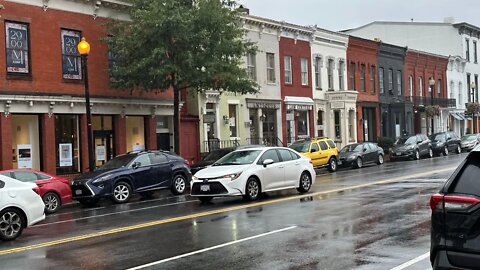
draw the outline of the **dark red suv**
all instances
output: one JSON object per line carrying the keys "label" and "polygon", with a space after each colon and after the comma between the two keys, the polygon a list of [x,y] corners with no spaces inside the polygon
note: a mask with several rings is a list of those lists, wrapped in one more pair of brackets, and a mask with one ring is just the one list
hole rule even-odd
{"label": "dark red suv", "polygon": [[478,149],[471,152],[468,156],[457,169],[438,194],[433,195],[430,200],[430,206],[432,210],[431,247],[430,257],[433,269],[480,269],[480,151]]}

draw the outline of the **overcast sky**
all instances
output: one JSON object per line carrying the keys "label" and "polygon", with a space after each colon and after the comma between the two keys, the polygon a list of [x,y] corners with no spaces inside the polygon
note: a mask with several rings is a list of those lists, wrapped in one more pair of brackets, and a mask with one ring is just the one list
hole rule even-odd
{"label": "overcast sky", "polygon": [[412,19],[417,22],[422,21],[428,21],[443,22],[445,17],[453,17],[456,22],[467,22],[480,27],[480,0],[236,0],[250,9],[250,14],[257,16],[264,17],[280,21],[284,20],[291,23],[303,25],[314,25],[331,30],[340,30],[357,27],[368,23],[372,21],[409,21]]}

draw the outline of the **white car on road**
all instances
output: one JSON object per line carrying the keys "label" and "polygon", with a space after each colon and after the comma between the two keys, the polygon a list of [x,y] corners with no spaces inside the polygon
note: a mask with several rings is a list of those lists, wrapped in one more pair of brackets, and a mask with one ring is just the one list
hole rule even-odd
{"label": "white car on road", "polygon": [[0,176],[0,240],[8,241],[13,240],[19,236],[20,236],[24,228],[39,222],[45,219],[44,211],[45,207],[43,200],[34,190],[38,188],[36,184],[27,182],[23,182],[1,175]]}
{"label": "white car on road", "polygon": [[278,147],[263,147],[261,148],[252,148],[234,151],[228,154],[216,162],[211,166],[199,171],[192,177],[191,190],[191,195],[198,197],[200,201],[205,202],[211,201],[213,197],[222,196],[235,196],[240,195],[249,200],[256,200],[260,194],[264,192],[296,188],[301,194],[309,191],[315,180],[316,174],[310,159],[302,156],[293,150],[288,148]]}

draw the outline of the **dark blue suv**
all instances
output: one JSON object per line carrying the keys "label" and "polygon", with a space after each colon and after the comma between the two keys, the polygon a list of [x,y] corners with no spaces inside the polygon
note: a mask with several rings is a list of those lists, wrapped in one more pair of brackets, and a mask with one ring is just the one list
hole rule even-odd
{"label": "dark blue suv", "polygon": [[115,203],[124,203],[128,201],[133,193],[138,193],[145,197],[151,196],[154,190],[170,188],[173,193],[177,195],[184,193],[191,178],[191,173],[187,161],[173,153],[161,151],[143,151],[118,156],[96,169],[95,171],[84,174],[74,179],[71,186],[73,198],[83,204],[90,205],[96,203],[101,197],[110,197]]}

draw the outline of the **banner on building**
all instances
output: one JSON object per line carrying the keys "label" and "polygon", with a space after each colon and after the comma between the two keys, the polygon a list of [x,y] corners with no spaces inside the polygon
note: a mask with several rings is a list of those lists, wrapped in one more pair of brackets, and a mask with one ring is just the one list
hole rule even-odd
{"label": "banner on building", "polygon": [[18,146],[17,144],[18,168],[32,168],[32,152],[31,154],[32,149],[30,144],[19,144]]}
{"label": "banner on building", "polygon": [[80,55],[78,52],[77,46],[80,41],[81,36],[81,32],[77,31],[63,29],[61,30],[62,54],[62,77],[65,79],[78,80],[82,80],[81,59]]}
{"label": "banner on building", "polygon": [[59,144],[59,166],[62,167],[66,167],[73,166],[72,149],[72,144],[70,143],[65,143],[63,144]]}
{"label": "banner on building", "polygon": [[23,74],[29,74],[29,37],[28,26],[27,24],[10,22],[5,22],[6,48],[6,67],[8,73]]}

